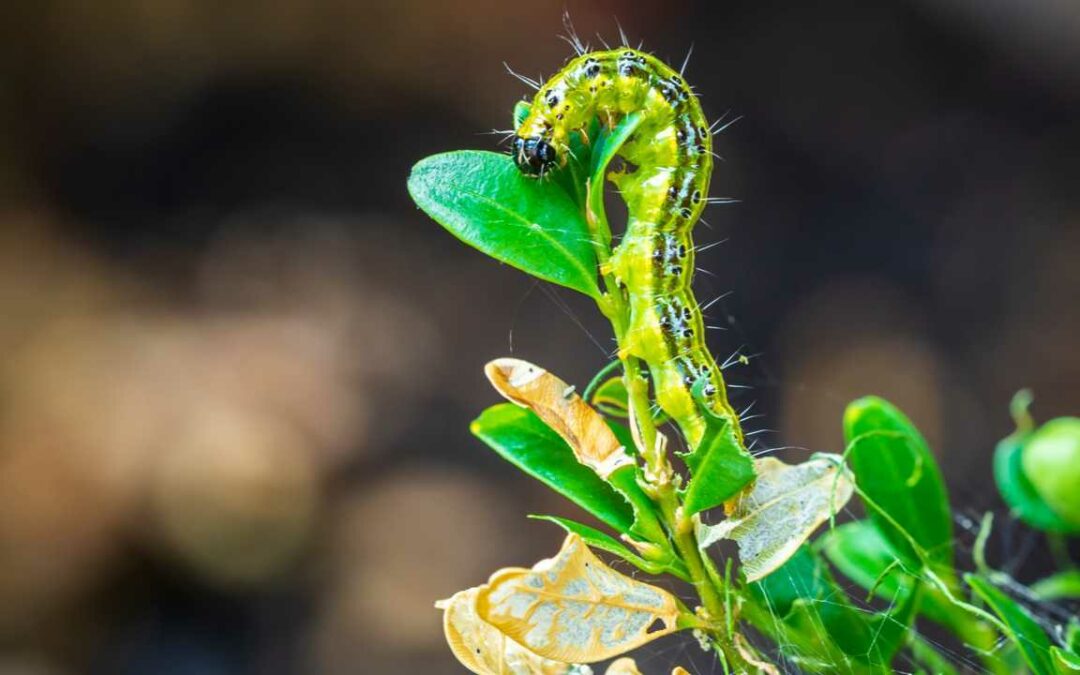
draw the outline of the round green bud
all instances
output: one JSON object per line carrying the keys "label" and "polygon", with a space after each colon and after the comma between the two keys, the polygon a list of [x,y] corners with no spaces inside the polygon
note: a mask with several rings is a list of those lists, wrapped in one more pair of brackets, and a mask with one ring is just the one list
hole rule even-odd
{"label": "round green bud", "polygon": [[1049,421],[1032,434],[1025,442],[1022,453],[1022,465],[1024,473],[1041,498],[1055,513],[1075,527],[1080,528],[1080,418],[1064,417]]}

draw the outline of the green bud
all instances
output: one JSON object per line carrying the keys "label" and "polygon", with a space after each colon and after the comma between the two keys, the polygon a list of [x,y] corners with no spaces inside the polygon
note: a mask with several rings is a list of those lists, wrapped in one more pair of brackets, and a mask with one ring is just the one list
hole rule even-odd
{"label": "green bud", "polygon": [[1080,529],[1080,418],[1064,417],[1049,421],[1032,434],[1025,442],[1022,453],[1022,465],[1024,473],[1043,501],[1059,516],[1074,527]]}

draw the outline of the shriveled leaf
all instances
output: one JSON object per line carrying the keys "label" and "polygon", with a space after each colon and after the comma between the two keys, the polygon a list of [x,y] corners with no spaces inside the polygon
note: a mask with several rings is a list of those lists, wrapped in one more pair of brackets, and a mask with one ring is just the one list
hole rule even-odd
{"label": "shriveled leaf", "polygon": [[709,407],[700,404],[703,399],[702,392],[705,382],[701,381],[694,385],[694,398],[699,401],[699,406],[705,421],[705,430],[700,442],[692,451],[682,455],[691,472],[691,479],[684,495],[684,508],[689,516],[718,506],[736,494],[755,478],[753,459],[743,447],[736,430],[729,420],[713,413]]}
{"label": "shriveled leaf", "polygon": [[589,526],[566,519],[553,516],[529,516],[536,519],[545,520],[557,524],[567,532],[578,535],[592,548],[606,551],[615,555],[632,564],[646,573],[656,575],[668,573],[688,582],[690,578],[685,566],[673,553],[654,544],[645,543],[640,545],[652,548],[656,554],[657,560],[648,560],[628,548],[619,541],[603,532]]}
{"label": "shriveled leaf", "polygon": [[629,657],[624,657],[616,660],[610,664],[605,672],[605,675],[643,675],[637,666],[635,660]]}
{"label": "shriveled leaf", "polygon": [[1055,672],[1050,650],[1050,643],[1046,634],[1026,610],[983,578],[972,574],[965,574],[964,580],[1001,620],[1005,626],[1007,635],[1019,648],[1026,662],[1035,675],[1051,675]]}
{"label": "shriveled leaf", "polygon": [[797,465],[790,465],[771,457],[755,460],[757,480],[753,487],[737,497],[727,519],[713,526],[699,525],[698,537],[700,546],[704,548],[725,537],[737,541],[744,573],[749,582],[761,579],[785,563],[817,527],[834,515],[847,503],[853,492],[851,478],[839,456],[823,454]]}
{"label": "shriveled leaf", "polygon": [[471,425],[472,433],[481,439],[508,461],[572,501],[620,533],[629,533],[634,523],[634,512],[629,502],[589,468],[579,463],[567,443],[532,412],[513,404],[505,403],[486,409]]}
{"label": "shriveled leaf", "polygon": [[481,619],[476,610],[477,597],[483,586],[459,592],[449,599],[437,603],[436,607],[444,610],[443,626],[446,640],[456,658],[469,670],[479,675],[569,675],[572,671],[572,665],[539,656],[508,637],[495,627]]}
{"label": "shriveled leaf", "polygon": [[624,496],[634,510],[634,522],[630,530],[652,541],[663,542],[666,538],[652,502],[641,489],[637,480],[637,466],[624,444],[601,415],[587,404],[567,383],[540,367],[520,359],[502,358],[488,363],[484,371],[497,391],[511,401],[532,411],[565,440],[579,463],[587,466]]}
{"label": "shriveled leaf", "polygon": [[523,360],[512,358],[499,358],[485,365],[485,373],[496,390],[509,400],[534,412],[566,441],[573,451],[579,462],[591,468],[602,478],[607,479],[613,471],[623,466],[633,465],[634,461],[600,414],[586,403],[566,382],[540,367]]}
{"label": "shriveled leaf", "polygon": [[[947,571],[951,577],[953,554],[952,518],[946,490],[939,468],[924,439],[907,417],[893,405],[877,397],[867,397],[851,402],[844,413],[844,431],[849,450],[848,458],[859,488],[909,534],[940,571]],[[884,515],[868,505],[870,516],[894,548],[912,568],[920,566],[922,558],[912,550],[907,538]]]}
{"label": "shriveled leaf", "polygon": [[524,176],[508,155],[479,151],[457,151],[430,156],[416,164],[408,180],[409,193],[419,207],[460,240],[497,259],[539,278],[576,290],[595,298],[601,296],[597,281],[597,264],[583,210],[555,183]]}
{"label": "shriveled leaf", "polygon": [[608,567],[591,552],[580,537],[570,533],[557,557],[542,561],[529,570],[492,578],[489,589],[480,595],[477,606],[480,616],[534,652],[555,660],[589,663],[614,657],[679,629],[680,607],[676,598],[666,591],[622,575]]}
{"label": "shriveled leaf", "polygon": [[1072,569],[1054,574],[1038,581],[1031,585],[1030,590],[1041,600],[1047,601],[1064,600],[1075,600],[1080,599],[1080,570]]}

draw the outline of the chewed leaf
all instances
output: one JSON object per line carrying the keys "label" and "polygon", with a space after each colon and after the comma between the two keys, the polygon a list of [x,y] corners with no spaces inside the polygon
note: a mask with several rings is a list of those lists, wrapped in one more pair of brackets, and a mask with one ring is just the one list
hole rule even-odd
{"label": "chewed leaf", "polygon": [[610,664],[605,672],[605,675],[643,675],[638,668],[634,659],[628,657],[624,657],[618,659]]}
{"label": "chewed leaf", "polygon": [[604,479],[621,466],[632,465],[634,461],[600,414],[586,403],[567,383],[540,367],[522,360],[511,358],[501,358],[487,363],[485,372],[494,387],[507,399],[534,412],[569,444],[579,462],[588,466]]}
{"label": "chewed leaf", "polygon": [[753,487],[738,497],[727,519],[713,526],[699,525],[699,545],[704,548],[723,538],[733,539],[737,542],[744,573],[750,582],[761,579],[779,567],[792,556],[817,527],[839,511],[853,495],[853,482],[839,455],[822,454],[801,464],[790,465],[771,457],[755,460],[757,480]]}
{"label": "chewed leaf", "polygon": [[483,586],[459,592],[449,599],[435,605],[444,611],[444,631],[447,642],[455,656],[466,668],[479,675],[503,675],[508,674],[533,675],[568,675],[573,672],[571,664],[556,661],[539,656],[511,639],[490,624],[481,619],[476,610],[477,597]]}
{"label": "chewed leaf", "polygon": [[557,557],[539,562],[530,570],[495,575],[478,598],[477,609],[481,617],[529,649],[544,657],[561,661],[590,663],[614,657],[679,629],[680,607],[676,598],[666,591],[624,576],[608,567],[594,555],[577,535],[569,534]]}

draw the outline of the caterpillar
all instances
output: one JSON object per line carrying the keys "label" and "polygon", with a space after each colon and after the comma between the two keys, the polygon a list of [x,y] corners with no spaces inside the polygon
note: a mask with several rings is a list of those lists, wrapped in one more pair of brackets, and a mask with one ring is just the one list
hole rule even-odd
{"label": "caterpillar", "polygon": [[538,178],[566,163],[571,134],[578,133],[586,143],[585,129],[595,119],[610,128],[630,113],[641,113],[641,123],[617,153],[631,169],[609,173],[630,212],[626,230],[611,258],[611,271],[626,291],[630,305],[630,324],[623,349],[647,363],[658,405],[680,428],[691,447],[696,447],[705,432],[705,420],[694,398],[695,384],[702,381],[701,397],[713,413],[729,421],[742,444],[740,423],[728,400],[721,371],[705,344],[702,311],[691,290],[695,253],[692,231],[706,204],[713,164],[712,134],[697,98],[681,75],[653,55],[629,47],[590,52],[583,49],[562,70],[540,86],[529,111],[515,131],[511,152],[520,171]]}

